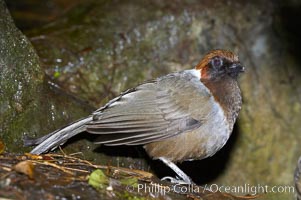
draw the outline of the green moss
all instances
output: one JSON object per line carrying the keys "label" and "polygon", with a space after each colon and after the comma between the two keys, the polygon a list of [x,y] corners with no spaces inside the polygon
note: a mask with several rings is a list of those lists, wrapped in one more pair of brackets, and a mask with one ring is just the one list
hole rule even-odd
{"label": "green moss", "polygon": [[121,179],[120,181],[122,185],[131,186],[131,187],[136,188],[138,187],[138,179],[134,177],[133,178],[129,178]]}
{"label": "green moss", "polygon": [[95,170],[89,175],[88,184],[97,189],[103,189],[108,186],[109,179],[108,178],[103,172],[102,170],[98,169],[96,170]]}

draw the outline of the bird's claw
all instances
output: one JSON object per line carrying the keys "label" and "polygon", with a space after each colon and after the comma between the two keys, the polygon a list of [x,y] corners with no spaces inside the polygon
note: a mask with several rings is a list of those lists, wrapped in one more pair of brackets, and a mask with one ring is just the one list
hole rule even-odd
{"label": "bird's claw", "polygon": [[172,183],[173,184],[192,184],[192,182],[187,182],[178,178],[175,178],[168,176],[164,177],[160,180],[163,181],[168,181]]}

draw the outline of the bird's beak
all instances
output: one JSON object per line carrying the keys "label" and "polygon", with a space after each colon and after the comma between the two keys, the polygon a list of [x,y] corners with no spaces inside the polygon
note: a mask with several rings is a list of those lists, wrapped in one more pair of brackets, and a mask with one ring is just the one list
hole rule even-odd
{"label": "bird's beak", "polygon": [[232,74],[233,73],[241,73],[245,71],[245,67],[239,62],[235,62],[237,63],[233,63],[229,68]]}

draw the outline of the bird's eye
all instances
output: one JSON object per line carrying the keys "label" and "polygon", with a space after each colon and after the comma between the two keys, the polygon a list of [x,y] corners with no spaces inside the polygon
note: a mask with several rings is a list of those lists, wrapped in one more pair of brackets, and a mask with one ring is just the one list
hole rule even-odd
{"label": "bird's eye", "polygon": [[223,60],[219,57],[214,57],[211,61],[211,65],[215,68],[220,68],[223,64]]}

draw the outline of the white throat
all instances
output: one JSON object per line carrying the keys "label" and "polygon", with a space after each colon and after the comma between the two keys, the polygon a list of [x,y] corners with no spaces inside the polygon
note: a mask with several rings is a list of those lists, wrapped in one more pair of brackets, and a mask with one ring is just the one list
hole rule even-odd
{"label": "white throat", "polygon": [[193,75],[198,78],[199,81],[201,78],[201,70],[200,69],[196,70],[198,69],[190,69],[192,70],[187,70],[187,72],[191,73]]}

